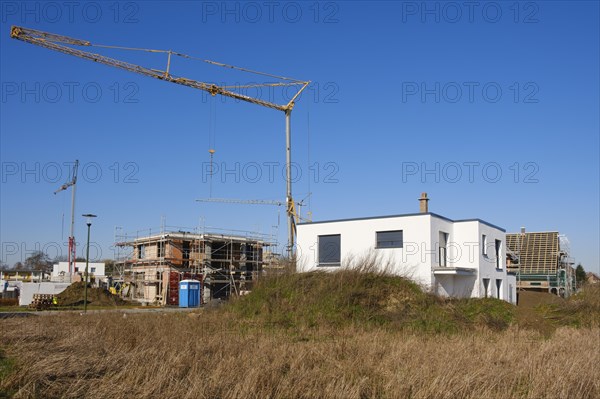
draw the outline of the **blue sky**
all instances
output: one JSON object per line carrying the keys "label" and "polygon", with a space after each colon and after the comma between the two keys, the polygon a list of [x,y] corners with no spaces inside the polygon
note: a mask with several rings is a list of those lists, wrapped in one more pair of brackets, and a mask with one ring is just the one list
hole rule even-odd
{"label": "blue sky", "polygon": [[[68,178],[69,162],[81,160],[76,213],[97,213],[92,232],[103,258],[111,257],[115,225],[127,232],[159,227],[163,216],[168,226],[204,226],[275,233],[285,242],[285,210],[269,206],[196,203],[195,198],[216,197],[283,200],[286,186],[282,173],[285,160],[284,113],[207,94],[90,62],[10,39],[10,25],[20,25],[104,44],[172,50],[195,56],[313,82],[295,106],[292,117],[293,155],[298,175],[293,187],[297,201],[312,192],[309,203],[315,220],[416,212],[420,192],[429,192],[430,210],[453,219],[481,218],[513,232],[524,226],[530,231],[558,231],[568,236],[575,261],[596,272],[599,267],[599,8],[597,2],[480,2],[471,9],[462,2],[74,2],[3,2],[0,35],[2,180],[0,193],[2,260],[11,264],[38,248],[66,254],[70,193],[51,194]],[[270,81],[189,60],[174,59],[171,73],[198,80],[234,84]],[[165,55],[95,49],[98,53],[164,70]],[[209,147],[215,147],[215,176],[208,178]],[[84,243],[85,220],[77,216],[76,238]],[[261,92],[261,98],[283,101],[282,91]]]}

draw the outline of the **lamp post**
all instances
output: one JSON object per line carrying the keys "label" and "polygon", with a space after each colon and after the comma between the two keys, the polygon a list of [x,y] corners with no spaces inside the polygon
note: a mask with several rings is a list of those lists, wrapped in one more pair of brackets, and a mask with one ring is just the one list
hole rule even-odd
{"label": "lamp post", "polygon": [[85,276],[84,295],[84,313],[87,313],[87,295],[88,277],[89,255],[90,240],[90,236],[91,220],[97,216],[93,214],[83,214],[82,216],[87,218],[86,224],[87,226],[87,236],[86,259]]}

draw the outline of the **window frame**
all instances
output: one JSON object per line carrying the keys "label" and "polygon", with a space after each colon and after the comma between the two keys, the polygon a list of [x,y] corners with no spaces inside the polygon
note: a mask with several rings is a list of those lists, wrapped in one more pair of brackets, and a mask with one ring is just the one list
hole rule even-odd
{"label": "window frame", "polygon": [[165,246],[163,241],[159,241],[157,244],[156,248],[157,254],[156,258],[164,258]]}
{"label": "window frame", "polygon": [[439,232],[438,253],[439,258],[438,263],[440,267],[448,267],[448,250],[447,250],[450,234],[444,231],[440,230]]}
{"label": "window frame", "polygon": [[481,252],[482,256],[486,257],[488,256],[487,249],[487,236],[486,234],[482,234],[482,241],[481,246],[482,244],[482,250]]}
{"label": "window frame", "polygon": [[499,299],[503,299],[503,292],[502,294],[504,284],[503,279],[497,279],[496,277],[495,281],[496,289],[496,298]]}
{"label": "window frame", "polygon": [[503,246],[502,240],[495,239],[495,249],[496,265],[496,269],[501,270],[503,269],[502,264],[501,254],[502,252],[502,244]]}
{"label": "window frame", "polygon": [[[317,267],[337,267],[341,266],[341,234],[325,234],[317,236]],[[322,253],[321,240],[323,238],[332,238],[337,236],[337,252],[338,250],[337,257],[338,261],[331,261],[329,262],[321,260]],[[327,245],[327,242],[322,244]]]}
{"label": "window frame", "polygon": [[[403,236],[403,230],[384,230],[380,231],[376,231],[375,234],[375,248],[378,249],[394,249],[403,248],[404,237]],[[400,241],[399,239],[400,244],[398,245],[382,246],[381,247],[380,242],[388,242],[393,243],[399,241],[397,240],[380,240],[378,236],[382,233],[400,233]]]}

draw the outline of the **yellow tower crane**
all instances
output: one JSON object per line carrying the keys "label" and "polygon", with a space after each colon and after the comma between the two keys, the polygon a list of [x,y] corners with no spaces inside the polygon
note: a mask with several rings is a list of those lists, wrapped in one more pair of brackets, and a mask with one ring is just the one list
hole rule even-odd
{"label": "yellow tower crane", "polygon": [[[294,256],[295,232],[295,208],[292,193],[291,160],[291,112],[297,99],[305,88],[309,85],[311,81],[302,81],[285,77],[273,75],[208,60],[201,59],[169,50],[147,49],[93,44],[89,41],[12,25],[10,34],[12,38],[49,49],[96,62],[154,78],[190,87],[208,92],[212,95],[220,95],[248,102],[281,111],[285,112],[286,140],[286,201],[288,228],[288,239],[287,252],[290,257]],[[278,79],[282,82],[272,83],[256,84],[244,86],[219,86],[171,74],[170,68],[172,56],[200,60],[209,64],[272,78]],[[77,49],[69,46],[97,47],[167,54],[167,64],[165,70],[156,70],[94,53]],[[239,89],[263,86],[290,86],[298,88],[290,100],[284,104],[278,104],[231,91],[234,87]]]}
{"label": "yellow tower crane", "polygon": [[[196,199],[197,202],[214,203],[244,204],[249,205],[266,205],[281,206],[288,204],[282,201],[272,200],[250,199],[241,199],[219,198],[202,198],[200,199]],[[303,200],[301,201],[292,203],[293,207],[292,211],[294,216],[295,220],[299,220],[303,222],[312,222],[310,210],[307,214],[307,217],[302,217],[300,214],[300,208],[305,205]]]}

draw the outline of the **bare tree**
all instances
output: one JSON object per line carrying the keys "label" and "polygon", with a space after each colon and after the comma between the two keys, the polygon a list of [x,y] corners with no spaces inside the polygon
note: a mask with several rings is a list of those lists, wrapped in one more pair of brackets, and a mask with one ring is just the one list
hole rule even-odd
{"label": "bare tree", "polygon": [[27,270],[44,271],[49,272],[52,268],[52,262],[46,253],[42,251],[35,251],[32,255],[25,259],[25,266]]}

